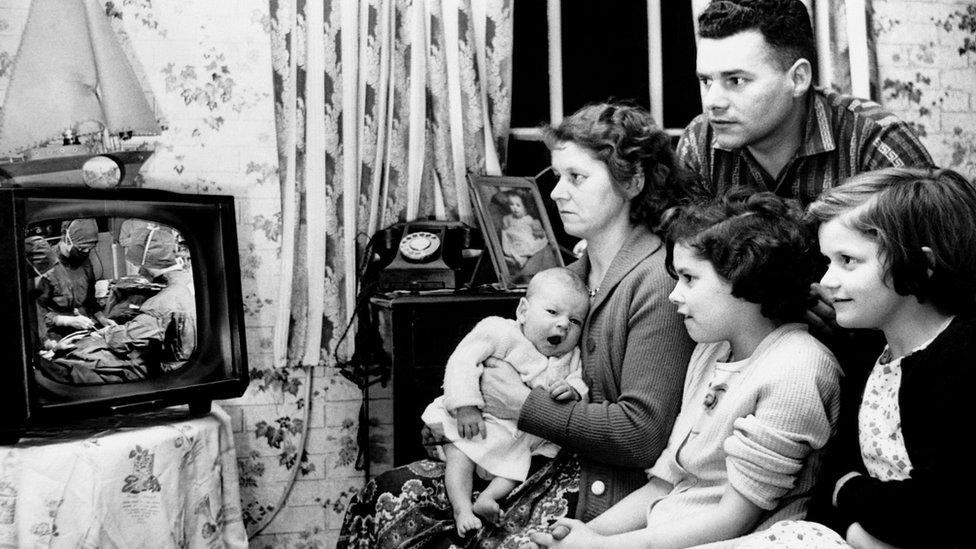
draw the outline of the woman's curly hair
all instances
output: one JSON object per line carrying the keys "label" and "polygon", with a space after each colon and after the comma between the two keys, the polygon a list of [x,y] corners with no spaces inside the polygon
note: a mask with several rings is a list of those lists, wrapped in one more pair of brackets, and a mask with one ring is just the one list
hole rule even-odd
{"label": "woman's curly hair", "polygon": [[643,223],[653,229],[657,227],[662,214],[667,208],[690,202],[694,198],[703,196],[704,188],[695,175],[678,163],[668,135],[655,124],[650,114],[639,106],[617,102],[609,102],[587,105],[563,120],[559,125],[543,127],[544,140],[550,150],[558,147],[560,143],[573,143],[588,150],[594,157],[605,164],[615,185],[623,191],[640,176],[644,179],[644,186],[631,200],[630,220],[634,223]]}
{"label": "woman's curly hair", "polygon": [[670,275],[676,278],[673,262],[675,244],[679,243],[692,249],[699,258],[709,261],[720,276],[731,283],[733,296],[759,304],[765,317],[782,322],[801,321],[808,306],[810,286],[823,273],[823,261],[820,255],[816,237],[811,224],[805,221],[799,205],[768,192],[755,193],[739,188],[706,203],[693,204],[669,210],[661,227],[666,233],[666,267]]}

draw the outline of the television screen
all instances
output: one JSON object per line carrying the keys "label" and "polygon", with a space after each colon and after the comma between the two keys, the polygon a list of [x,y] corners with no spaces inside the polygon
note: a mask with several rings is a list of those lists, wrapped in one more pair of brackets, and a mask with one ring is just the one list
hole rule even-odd
{"label": "television screen", "polygon": [[20,363],[7,363],[6,383],[0,385],[0,412],[13,419],[0,431],[20,430],[36,419],[66,419],[77,413],[111,414],[186,402],[198,411],[208,410],[210,399],[239,397],[248,385],[235,218],[232,196],[189,195],[139,188],[100,190],[74,187],[0,188],[0,276],[8,283],[0,285],[0,305],[6,313],[0,320],[0,344],[15,351]]}
{"label": "television screen", "polygon": [[192,271],[193,259],[182,234],[171,226],[137,218],[102,217],[46,220],[28,224],[24,246],[33,275],[28,300],[36,311],[36,323],[32,330],[38,370],[52,380],[71,385],[118,383],[151,378],[184,368],[196,345],[196,309]]}

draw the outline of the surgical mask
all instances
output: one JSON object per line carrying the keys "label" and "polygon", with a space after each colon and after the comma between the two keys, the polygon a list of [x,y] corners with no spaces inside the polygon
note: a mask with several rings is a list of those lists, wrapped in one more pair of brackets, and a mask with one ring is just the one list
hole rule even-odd
{"label": "surgical mask", "polygon": [[74,260],[79,260],[89,256],[93,246],[84,250],[78,246],[76,246],[71,237],[69,230],[64,233],[64,239],[67,246],[67,257],[68,257]]}

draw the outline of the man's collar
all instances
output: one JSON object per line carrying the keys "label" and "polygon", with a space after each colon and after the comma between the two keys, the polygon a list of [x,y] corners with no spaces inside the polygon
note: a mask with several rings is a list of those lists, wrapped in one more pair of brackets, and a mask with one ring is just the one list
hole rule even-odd
{"label": "man's collar", "polygon": [[831,123],[830,106],[830,99],[822,89],[814,88],[810,91],[807,117],[804,122],[804,134],[797,156],[809,156],[835,150],[836,146]]}
{"label": "man's collar", "polygon": [[[807,109],[807,114],[803,122],[803,136],[797,156],[808,156],[826,152],[833,151],[836,147],[833,135],[830,112],[830,100],[821,88],[813,88],[809,93],[809,99]],[[732,149],[720,146],[716,141],[712,139],[711,148],[730,152],[743,149]],[[707,117],[702,118],[703,123],[708,125]]]}

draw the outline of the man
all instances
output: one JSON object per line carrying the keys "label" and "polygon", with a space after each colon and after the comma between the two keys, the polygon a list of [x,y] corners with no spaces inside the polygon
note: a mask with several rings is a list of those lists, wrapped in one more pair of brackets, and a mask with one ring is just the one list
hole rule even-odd
{"label": "man", "polygon": [[151,225],[139,228],[121,239],[127,261],[136,266],[152,280],[166,284],[158,293],[148,299],[141,305],[139,314],[123,325],[106,327],[98,331],[110,348],[117,352],[127,352],[132,359],[138,354],[148,356],[147,363],[160,362],[163,371],[169,371],[183,365],[196,346],[196,314],[192,275],[186,268],[182,259],[177,256],[177,241],[171,231]]}
{"label": "man", "polygon": [[678,144],[678,158],[701,176],[716,194],[736,185],[777,192],[780,196],[797,199],[805,206],[826,189],[857,173],[889,166],[932,166],[932,159],[907,124],[874,103],[812,87],[816,57],[812,28],[806,6],[799,0],[713,0],[699,16],[697,69],[704,112],[687,126]]}

